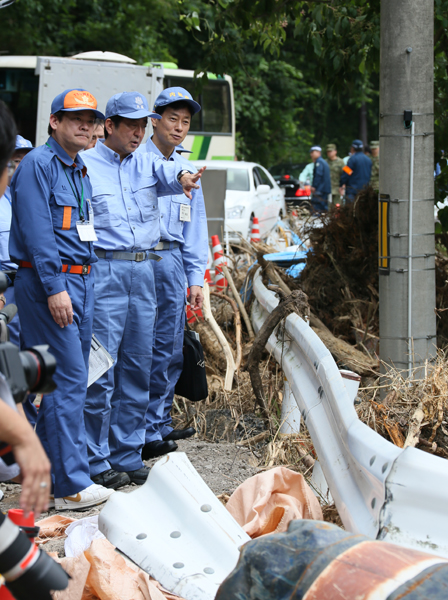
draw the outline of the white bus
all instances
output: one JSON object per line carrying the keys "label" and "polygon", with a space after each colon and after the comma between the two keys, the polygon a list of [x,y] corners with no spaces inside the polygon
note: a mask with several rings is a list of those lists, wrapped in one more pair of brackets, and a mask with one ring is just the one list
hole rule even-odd
{"label": "white bus", "polygon": [[[227,75],[223,77],[209,76],[199,92],[195,92],[196,84],[193,71],[177,69],[174,63],[147,63],[138,66],[134,60],[122,55],[110,52],[85,52],[69,58],[28,56],[0,56],[0,99],[9,105],[15,117],[19,133],[37,146],[45,143],[52,99],[64,89],[79,87],[86,89],[96,96],[99,110],[104,111],[108,99],[115,93],[135,90],[145,95],[151,109],[158,94],[166,87],[181,86],[188,90],[201,105],[203,109],[193,117],[190,131],[183,145],[193,153],[185,156],[193,160],[235,160],[235,123],[232,79]],[[148,136],[152,130],[148,126]]]}

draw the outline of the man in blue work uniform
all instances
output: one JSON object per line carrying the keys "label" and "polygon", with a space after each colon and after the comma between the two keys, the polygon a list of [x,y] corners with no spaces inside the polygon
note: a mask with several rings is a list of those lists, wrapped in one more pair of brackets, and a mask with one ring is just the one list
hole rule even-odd
{"label": "man in blue work uniform", "polygon": [[[191,305],[195,308],[201,308],[204,300],[202,290],[208,255],[208,231],[203,193],[201,188],[193,192],[191,201],[183,195],[159,197],[161,239],[154,249],[163,260],[153,265],[157,295],[158,313],[153,350],[150,387],[150,400],[147,413],[146,442],[141,455],[144,460],[165,454],[176,449],[175,441],[193,436],[196,430],[191,427],[181,430],[174,430],[171,426],[171,412],[175,386],[181,373],[183,362],[183,332],[185,320],[185,283],[189,285]],[[172,87],[164,90],[155,101],[154,111],[162,116],[160,120],[152,119],[153,135],[146,143],[143,151],[156,153],[163,161],[174,161],[184,168],[191,168],[189,161],[178,154],[178,146],[182,144],[190,128],[191,118],[202,108],[183,87]]]}
{"label": "man in blue work uniform", "polygon": [[352,154],[343,170],[340,180],[340,191],[342,196],[345,192],[345,199],[346,203],[353,203],[358,193],[369,184],[371,176],[372,162],[370,158],[363,153],[363,142],[360,140],[353,140],[351,149]]}
{"label": "man in blue work uniform", "polygon": [[83,159],[87,165],[92,179],[96,234],[95,251],[99,259],[95,267],[96,276],[94,334],[116,361],[113,367],[95,382],[88,390],[85,412],[90,468],[93,480],[108,487],[118,487],[130,481],[141,485],[146,479],[150,469],[142,463],[141,452],[145,437],[145,417],[148,406],[153,334],[157,308],[153,263],[161,258],[152,252],[160,237],[158,195],[178,193],[199,187],[194,183],[201,174],[192,175],[176,163],[168,163],[151,154],[135,152],[143,139],[148,117],[161,118],[149,111],[146,98],[138,92],[125,92],[113,96],[106,105],[105,142],[98,141],[94,148],[83,153]]}
{"label": "man in blue work uniform", "polygon": [[[0,296],[0,302],[6,301],[4,305],[0,305],[0,310],[6,304],[15,304],[14,281],[18,265],[11,261],[9,254],[9,241],[12,215],[11,202],[11,194],[8,186],[3,197],[0,198],[0,256],[1,270],[7,273],[9,284],[4,296]],[[11,159],[11,168],[9,174],[9,184],[11,181],[12,177],[21,161],[33,148],[32,143],[21,136],[17,134],[14,154]],[[35,426],[37,418],[37,410],[33,403],[35,396],[28,395],[27,399],[21,405],[31,425]],[[10,340],[15,345],[20,346],[20,323],[18,314],[16,314],[9,324],[8,328]]]}
{"label": "man in blue work uniform", "polygon": [[311,190],[312,194],[311,204],[315,212],[328,211],[328,198],[331,193],[331,179],[330,170],[328,164],[321,156],[322,151],[320,146],[313,146],[310,150],[310,155],[314,165],[313,178]]}
{"label": "man in blue work uniform", "polygon": [[88,206],[93,193],[86,168],[78,153],[87,145],[92,134],[95,117],[105,118],[98,110],[95,98],[84,89],[62,91],[52,102],[47,143],[30,153],[21,162],[11,182],[12,220],[10,239],[10,257],[19,267],[15,280],[15,294],[21,322],[21,330],[25,346],[46,343],[58,362],[54,379],[58,389],[44,397],[39,410],[36,431],[51,461],[54,490],[53,504],[57,510],[81,510],[104,502],[113,491],[93,483],[90,478],[83,413],[86,392],[93,317],[93,282],[92,263],[96,262],[92,241],[94,233]]}

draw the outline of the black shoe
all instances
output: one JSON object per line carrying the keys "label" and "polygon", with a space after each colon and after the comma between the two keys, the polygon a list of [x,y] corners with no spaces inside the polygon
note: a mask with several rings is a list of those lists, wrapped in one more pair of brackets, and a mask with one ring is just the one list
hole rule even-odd
{"label": "black shoe", "polygon": [[178,447],[176,443],[173,441],[156,440],[156,441],[146,443],[143,447],[142,452],[142,459],[146,460],[167,454],[167,453],[175,451]]}
{"label": "black shoe", "polygon": [[185,428],[187,429],[174,430],[169,434],[162,439],[165,441],[174,441],[184,439],[186,439],[193,436],[196,432],[196,430],[192,427]]}
{"label": "black shoe", "polygon": [[142,485],[145,483],[150,471],[150,468],[146,466],[142,466],[139,470],[131,471],[126,473],[129,477],[131,482],[136,484],[138,485]]}
{"label": "black shoe", "polygon": [[127,485],[132,481],[126,472],[118,472],[112,469],[110,469],[103,472],[92,477],[91,478],[94,483],[100,485],[107,488],[115,490],[123,486]]}

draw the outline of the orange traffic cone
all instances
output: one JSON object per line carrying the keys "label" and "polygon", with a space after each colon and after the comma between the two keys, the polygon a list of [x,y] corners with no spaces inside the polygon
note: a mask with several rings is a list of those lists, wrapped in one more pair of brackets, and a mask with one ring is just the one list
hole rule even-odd
{"label": "orange traffic cone", "polygon": [[[188,322],[190,323],[195,322],[199,320],[203,320],[204,318],[203,314],[201,309],[193,309],[191,305],[192,304],[187,303],[186,308],[186,317]],[[187,296],[189,296],[190,291],[188,287],[187,292]]]}
{"label": "orange traffic cone", "polygon": [[258,218],[254,216],[251,234],[250,242],[260,242],[260,238],[259,223]]}
{"label": "orange traffic cone", "polygon": [[228,285],[227,281],[223,273],[220,265],[224,264],[227,265],[227,262],[224,256],[222,247],[218,235],[214,235],[212,238],[212,249],[215,267],[215,283],[218,291],[223,291]]}

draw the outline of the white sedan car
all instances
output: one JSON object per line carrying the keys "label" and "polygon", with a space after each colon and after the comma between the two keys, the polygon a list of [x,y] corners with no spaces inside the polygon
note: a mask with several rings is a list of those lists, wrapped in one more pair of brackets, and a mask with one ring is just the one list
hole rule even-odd
{"label": "white sedan car", "polygon": [[267,170],[258,164],[249,162],[239,161],[207,160],[209,161],[192,161],[197,168],[205,166],[209,169],[227,170],[227,179],[225,201],[225,222],[224,227],[225,239],[231,242],[238,242],[241,237],[248,240],[251,232],[253,217],[258,217],[261,237],[268,233],[278,220],[286,215],[285,199],[281,189]]}

